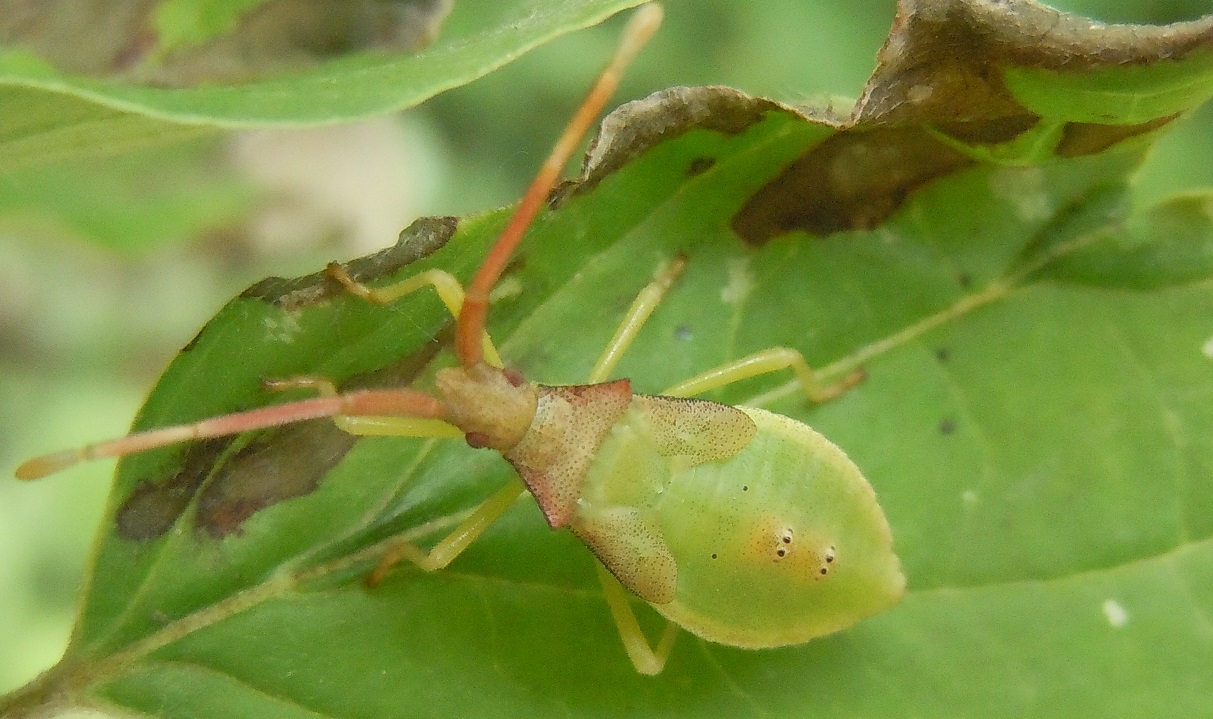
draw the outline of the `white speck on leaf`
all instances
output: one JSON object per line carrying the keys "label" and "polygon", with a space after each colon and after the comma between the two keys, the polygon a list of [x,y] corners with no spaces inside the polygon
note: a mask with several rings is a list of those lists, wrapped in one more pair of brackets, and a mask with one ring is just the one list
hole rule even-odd
{"label": "white speck on leaf", "polygon": [[1211,337],[1202,345],[1202,353],[1207,357],[1213,359],[1213,337]]}
{"label": "white speck on leaf", "polygon": [[971,506],[977,503],[979,499],[977,492],[973,490],[965,490],[962,494],[962,499],[965,505]]}
{"label": "white speck on leaf", "polygon": [[989,184],[993,194],[1009,203],[1014,209],[1019,219],[1023,221],[1041,220],[1050,217],[1054,211],[1054,204],[1046,191],[1044,171],[1038,168],[1024,167],[1008,167],[998,169],[990,174]]}
{"label": "white speck on leaf", "polygon": [[297,315],[293,313],[283,313],[276,317],[268,315],[263,322],[268,339],[282,343],[290,343],[294,341],[295,336],[301,329]]}
{"label": "white speck on leaf", "polygon": [[721,291],[721,299],[725,304],[734,305],[741,304],[754,288],[754,281],[749,271],[749,262],[747,258],[738,258],[729,260],[727,268],[728,276],[728,282]]}
{"label": "white speck on leaf", "polygon": [[1120,603],[1113,599],[1106,599],[1102,605],[1102,609],[1109,624],[1113,628],[1118,629],[1124,626],[1129,621],[1129,616],[1127,611]]}
{"label": "white speck on leaf", "polygon": [[901,239],[901,235],[884,227],[882,227],[876,231],[876,237],[886,245],[893,245],[898,243]]}

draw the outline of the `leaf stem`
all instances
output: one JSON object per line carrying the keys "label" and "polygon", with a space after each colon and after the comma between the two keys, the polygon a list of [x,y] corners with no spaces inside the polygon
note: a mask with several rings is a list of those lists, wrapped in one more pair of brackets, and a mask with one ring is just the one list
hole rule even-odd
{"label": "leaf stem", "polygon": [[91,702],[83,694],[84,689],[121,673],[134,662],[192,633],[218,623],[269,600],[296,591],[300,585],[374,560],[402,538],[413,541],[458,524],[471,513],[462,511],[440,517],[328,562],[296,572],[280,571],[271,575],[263,582],[167,624],[157,631],[97,661],[64,659],[26,685],[0,698],[0,717],[7,719],[23,719],[56,715],[66,709],[92,706]]}

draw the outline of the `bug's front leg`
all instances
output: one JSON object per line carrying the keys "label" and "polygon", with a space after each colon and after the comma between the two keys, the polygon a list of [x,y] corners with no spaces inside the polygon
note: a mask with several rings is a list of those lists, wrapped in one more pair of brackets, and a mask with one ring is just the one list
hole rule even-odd
{"label": "bug's front leg", "polygon": [[[372,288],[354,279],[343,266],[337,263],[330,263],[325,271],[328,276],[343,286],[347,292],[374,304],[383,305],[389,304],[404,296],[428,286],[433,287],[446,308],[454,318],[458,318],[464,302],[465,294],[464,288],[454,276],[442,270],[432,269],[383,287]],[[494,366],[502,368],[503,364],[492,340],[486,330],[483,337],[483,344],[485,359]]]}
{"label": "bug's front leg", "polygon": [[[446,421],[421,417],[400,416],[346,415],[332,415],[332,420],[342,431],[359,436],[379,436],[456,438],[464,436],[461,431]],[[322,397],[336,397],[341,395],[333,382],[327,378],[312,376],[299,376],[291,378],[263,380],[262,387],[268,391],[283,391],[293,389],[313,389]]]}

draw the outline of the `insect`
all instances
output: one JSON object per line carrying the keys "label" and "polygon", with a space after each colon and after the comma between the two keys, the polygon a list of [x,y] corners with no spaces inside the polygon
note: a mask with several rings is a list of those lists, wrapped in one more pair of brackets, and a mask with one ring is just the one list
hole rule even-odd
{"label": "insect", "polygon": [[[663,671],[680,627],[712,642],[753,649],[797,644],[845,628],[898,602],[905,582],[884,515],[867,480],[841,450],[806,425],[768,411],[695,399],[691,396],[763,373],[792,370],[811,401],[822,402],[847,391],[862,378],[856,373],[831,386],[820,386],[800,352],[786,348],[768,349],[695,376],[658,395],[634,394],[628,379],[607,380],[625,350],[676,281],[687,260],[675,257],[637,297],[583,386],[551,386],[534,383],[503,364],[485,328],[490,293],[574,149],[619,82],[621,71],[661,23],[661,8],[650,3],[632,17],[616,53],[565,130],[466,290],[449,274],[434,270],[385,287],[367,288],[333,263],[327,273],[350,293],[382,305],[432,285],[456,319],[454,346],[459,365],[438,371],[433,394],[407,388],[340,392],[327,378],[303,377],[275,381],[272,388],[312,388],[317,397],[144,432],[31,460],[16,470],[20,478],[33,479],[88,459],[129,454],[174,443],[329,417],[348,433],[432,437],[462,436],[471,447],[497,450],[514,468],[518,476],[475,508],[452,533],[427,550],[400,540],[367,577],[373,587],[401,560],[432,572],[448,565],[528,490],[553,529],[568,528],[596,555],[603,592],[626,652],[638,672],[653,675]],[[638,625],[629,591],[670,620],[654,648]]]}

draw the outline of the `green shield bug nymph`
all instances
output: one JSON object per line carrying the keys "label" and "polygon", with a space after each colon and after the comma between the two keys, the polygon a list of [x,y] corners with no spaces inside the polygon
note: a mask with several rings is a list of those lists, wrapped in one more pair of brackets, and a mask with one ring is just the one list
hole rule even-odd
{"label": "green shield bug nymph", "polygon": [[[630,21],[618,51],[570,123],[466,290],[448,273],[433,270],[392,285],[372,289],[357,282],[338,264],[329,265],[329,275],[353,294],[375,303],[388,303],[432,285],[456,319],[455,350],[460,364],[436,373],[434,394],[409,389],[365,390],[341,393],[326,378],[298,377],[273,383],[277,387],[314,388],[318,397],[132,434],[120,439],[32,459],[16,470],[23,480],[39,477],[86,459],[125,455],[173,443],[329,417],[348,433],[432,437],[463,436],[471,447],[496,449],[515,469],[519,477],[480,504],[451,534],[426,551],[400,540],[366,579],[374,587],[397,562],[405,559],[428,571],[446,567],[526,490],[534,497],[552,529],[567,527],[598,557],[604,595],[629,657],[639,672],[656,675],[664,668],[679,626],[710,641],[749,649],[792,645],[845,628],[898,602],[905,584],[886,519],[867,480],[840,449],[804,424],[761,409],[729,406],[690,397],[759,374],[792,369],[810,400],[821,402],[843,393],[862,378],[857,372],[836,385],[820,387],[800,352],[785,348],[768,349],[701,374],[656,396],[633,394],[628,379],[607,380],[623,352],[681,273],[686,258],[676,258],[639,294],[584,386],[550,386],[529,382],[517,370],[505,369],[485,328],[489,294],[578,143],[617,85],[621,71],[661,23],[661,7],[647,4]],[[671,621],[655,650],[641,632],[625,587]]]}

